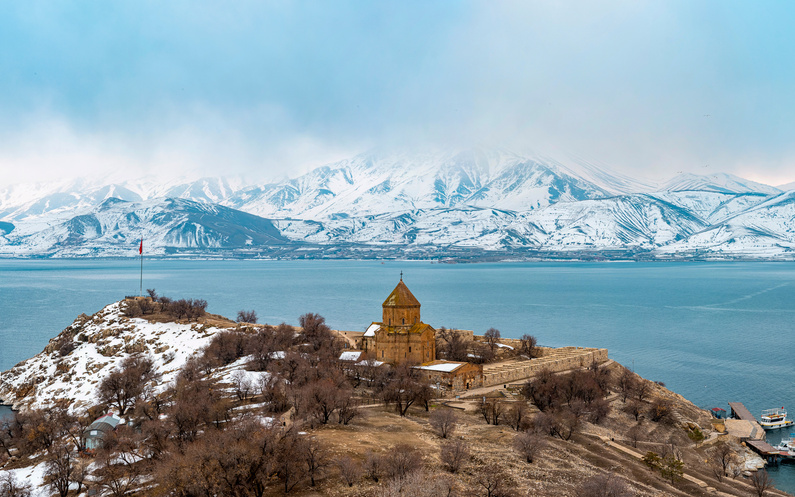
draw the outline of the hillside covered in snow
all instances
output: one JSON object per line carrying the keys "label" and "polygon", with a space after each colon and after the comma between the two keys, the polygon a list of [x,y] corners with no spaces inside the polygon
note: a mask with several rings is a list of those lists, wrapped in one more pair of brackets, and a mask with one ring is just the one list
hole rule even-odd
{"label": "hillside covered in snow", "polygon": [[0,189],[0,257],[128,257],[137,255],[138,242],[143,236],[148,255],[287,258],[306,257],[358,257],[468,259],[533,258],[738,259],[789,260],[795,258],[791,192],[726,174],[681,174],[661,184],[632,179],[585,160],[558,161],[547,157],[475,149],[445,153],[411,154],[371,152],[315,169],[299,177],[268,184],[252,184],[226,178],[205,178],[193,181],[157,183],[151,179],[108,183],[98,180],[57,184],[11,185]]}

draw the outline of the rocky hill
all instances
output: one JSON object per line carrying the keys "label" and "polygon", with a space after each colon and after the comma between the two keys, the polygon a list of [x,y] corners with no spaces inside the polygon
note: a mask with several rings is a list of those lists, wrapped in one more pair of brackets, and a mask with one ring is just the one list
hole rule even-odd
{"label": "rocky hill", "polygon": [[[176,319],[165,314],[164,305],[129,300],[112,304],[91,316],[81,315],[38,354],[2,374],[0,397],[15,404],[22,417],[0,430],[0,487],[11,480],[28,483],[34,497],[50,496],[44,477],[60,454],[66,454],[95,414],[114,408],[99,399],[97,386],[124,366],[130,357],[150,357],[154,372],[147,374],[151,394],[137,399],[107,448],[97,452],[82,484],[110,496],[112,485],[124,481],[126,495],[148,495],[153,488],[170,496],[180,489],[211,489],[219,495],[249,495],[250,489],[261,488],[259,495],[312,495],[377,497],[399,495],[597,496],[599,490],[612,489],[620,495],[665,496],[750,495],[752,488],[749,475],[761,461],[731,437],[716,432],[707,413],[662,386],[640,378],[615,363],[535,378],[532,389],[521,382],[476,392],[456,400],[419,395],[403,415],[396,414],[392,393],[431,391],[394,368],[347,364],[335,358],[340,354],[333,334],[318,316],[303,315],[304,330],[237,323],[215,315]],[[716,455],[723,446],[728,448],[726,475],[719,477]],[[441,437],[439,417],[452,415],[453,430]],[[665,473],[668,460],[681,464],[681,473]],[[456,468],[451,468],[451,450],[461,450]],[[145,310],[144,317],[132,317],[135,305]],[[501,352],[525,360],[506,346]],[[558,386],[538,396],[550,381]],[[650,453],[658,454],[660,461],[642,459]]]}

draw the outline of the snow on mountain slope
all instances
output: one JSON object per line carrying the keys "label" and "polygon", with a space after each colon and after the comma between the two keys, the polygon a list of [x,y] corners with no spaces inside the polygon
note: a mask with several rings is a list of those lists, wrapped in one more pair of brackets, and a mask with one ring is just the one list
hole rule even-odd
{"label": "snow on mountain slope", "polygon": [[0,219],[11,221],[19,221],[46,214],[57,214],[63,212],[75,212],[84,211],[96,206],[110,197],[130,201],[138,201],[142,200],[141,196],[122,185],[117,184],[95,185],[82,180],[63,183],[22,184],[11,186],[0,191]]}
{"label": "snow on mountain slope", "polygon": [[790,183],[779,185],[776,187],[780,190],[786,192],[790,191],[795,190],[795,182],[790,182]]}
{"label": "snow on mountain slope", "polygon": [[700,175],[685,173],[677,176],[662,185],[660,190],[665,191],[685,191],[689,190],[700,191],[709,191],[721,193],[732,193],[736,194],[749,193],[760,193],[770,195],[781,193],[781,191],[777,188],[741,178],[734,175],[723,173],[717,173],[705,175]]}
{"label": "snow on mountain slope", "polygon": [[687,236],[693,232],[704,227],[704,223],[684,209],[647,195],[631,195],[566,204],[557,204],[542,210],[526,213],[525,219],[545,231],[548,235],[543,242],[543,248],[547,250],[591,250],[633,248],[649,249]]}
{"label": "snow on mountain slope", "polygon": [[664,191],[650,194],[655,198],[678,206],[697,216],[709,225],[718,223],[738,213],[748,209],[766,200],[769,195],[756,193],[742,194],[734,194],[703,191]]}
{"label": "snow on mountain slope", "polygon": [[707,225],[684,209],[651,196],[639,195],[577,202],[564,202],[522,213],[480,208],[431,209],[404,213],[334,219],[321,222],[290,219],[273,221],[285,236],[321,244],[345,243],[408,245],[430,245],[440,247],[476,247],[487,250],[519,249],[524,248],[546,251],[560,251],[634,248],[649,249],[681,239]]}
{"label": "snow on mountain slope", "polygon": [[572,156],[567,160],[560,162],[552,158],[542,158],[543,162],[554,164],[573,175],[583,179],[614,195],[621,195],[652,192],[659,190],[659,185],[651,181],[638,179],[613,171],[606,165],[576,156]]}
{"label": "snow on mountain slope", "polygon": [[103,178],[84,179],[62,182],[51,182],[13,185],[0,190],[0,220],[14,222],[29,220],[48,215],[56,215],[66,213],[73,215],[90,210],[110,198],[114,198],[134,202],[164,197],[171,198],[182,198],[199,202],[217,203],[231,196],[246,185],[240,178],[202,178],[195,180],[180,178],[169,180],[161,180],[151,177],[146,177],[135,180],[127,180],[107,183]]}
{"label": "snow on mountain slope", "polygon": [[[138,238],[145,236],[150,254],[214,253],[232,256],[279,256],[308,248],[304,244],[322,244],[321,252],[333,253],[334,247],[364,246],[376,250],[380,244],[393,250],[408,247],[430,253],[450,247],[467,247],[493,251],[650,250],[669,245],[683,247],[682,240],[755,210],[780,193],[778,189],[726,174],[677,176],[661,187],[616,173],[606,166],[575,157],[562,162],[542,156],[474,148],[468,150],[416,153],[370,152],[318,168],[296,178],[269,184],[251,185],[239,178],[173,178],[161,181],[154,177],[106,183],[109,178],[41,185],[18,185],[0,190],[0,256],[134,256]],[[773,239],[786,239],[787,219],[781,218],[764,227]]]}
{"label": "snow on mountain slope", "polygon": [[74,256],[132,256],[137,252],[139,238],[145,237],[148,253],[164,255],[174,248],[216,249],[221,248],[239,248],[274,245],[289,243],[268,220],[222,206],[181,199],[160,199],[136,203],[110,198],[97,207],[74,217],[66,215],[51,216],[36,223],[23,223],[10,233],[0,237],[0,254]]}
{"label": "snow on mountain slope", "polygon": [[[43,408],[57,400],[68,400],[69,410],[75,412],[97,404],[98,381],[118,367],[121,362],[132,353],[145,353],[154,360],[156,369],[163,374],[155,387],[157,391],[164,389],[175,377],[179,369],[194,352],[209,344],[212,337],[220,329],[199,324],[151,323],[143,319],[130,319],[122,316],[121,301],[107,306],[97,313],[90,317],[84,315],[78,318],[57,337],[52,339],[43,352],[18,364],[3,374],[0,390],[0,398],[19,407]],[[64,335],[74,344],[74,350],[63,356],[59,354],[58,340]]]}
{"label": "snow on mountain slope", "polygon": [[775,259],[780,258],[791,258],[795,252],[795,190],[769,199],[720,223],[695,234],[687,239],[659,249],[658,253],[688,255],[707,252],[718,255],[730,257],[747,257]]}
{"label": "snow on mountain slope", "polygon": [[314,170],[296,179],[241,191],[223,204],[265,217],[286,217],[321,220],[343,212],[351,217],[445,207],[472,206],[516,210],[527,210],[545,206],[560,201],[573,201],[606,196],[606,192],[587,182],[566,173],[554,165],[544,164],[505,152],[472,151],[418,155],[396,154],[365,154]]}
{"label": "snow on mountain slope", "polygon": [[383,214],[353,218],[341,218],[320,222],[289,219],[273,221],[285,237],[321,244],[350,243],[368,245],[427,246],[446,247],[450,246],[476,247],[488,250],[498,250],[511,246],[535,246],[539,240],[537,229],[525,223],[513,212],[478,208],[433,209],[393,214]]}

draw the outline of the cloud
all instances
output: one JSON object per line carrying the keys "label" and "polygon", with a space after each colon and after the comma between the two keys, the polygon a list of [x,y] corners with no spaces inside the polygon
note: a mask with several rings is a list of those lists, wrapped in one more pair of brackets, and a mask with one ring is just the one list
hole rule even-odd
{"label": "cloud", "polygon": [[143,172],[181,171],[202,174],[247,173],[265,177],[300,172],[312,165],[376,146],[399,147],[491,145],[556,154],[575,153],[609,163],[618,170],[638,176],[666,177],[679,170],[699,171],[703,166],[773,182],[793,181],[795,95],[791,92],[795,65],[787,48],[795,40],[786,20],[795,8],[785,4],[765,7],[729,2],[627,2],[623,1],[553,2],[271,2],[136,2],[4,5],[0,20],[0,165],[10,178],[54,173],[93,174],[120,167]]}

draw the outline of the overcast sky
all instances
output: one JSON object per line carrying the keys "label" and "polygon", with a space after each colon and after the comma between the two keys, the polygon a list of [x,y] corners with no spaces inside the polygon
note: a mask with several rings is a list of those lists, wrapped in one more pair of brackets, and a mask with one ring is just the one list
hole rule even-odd
{"label": "overcast sky", "polygon": [[795,2],[672,1],[427,1],[197,2],[129,1],[0,2],[0,177],[2,182],[124,171],[133,176],[167,171],[206,174],[246,173],[258,179],[289,175],[375,147],[461,147],[473,144],[561,156],[572,153],[602,162],[619,171],[644,178],[667,178],[682,170],[698,173],[725,171],[772,184],[795,181]]}

